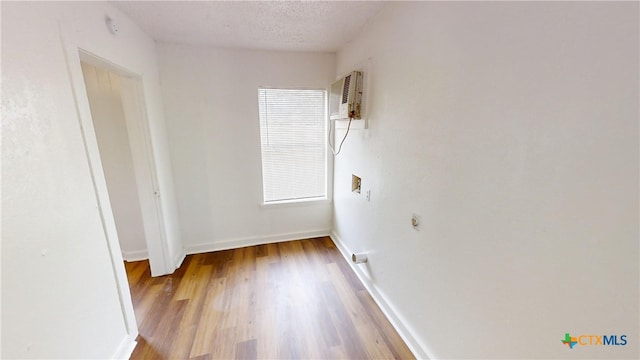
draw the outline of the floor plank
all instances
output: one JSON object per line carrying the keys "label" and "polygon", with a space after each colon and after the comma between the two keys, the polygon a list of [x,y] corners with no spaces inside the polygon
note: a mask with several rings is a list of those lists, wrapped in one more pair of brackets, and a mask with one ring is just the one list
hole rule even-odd
{"label": "floor plank", "polygon": [[359,281],[329,237],[325,237],[242,248],[188,256],[181,267],[174,274],[151,279],[148,261],[125,263],[140,334],[132,359],[411,359],[415,358]]}

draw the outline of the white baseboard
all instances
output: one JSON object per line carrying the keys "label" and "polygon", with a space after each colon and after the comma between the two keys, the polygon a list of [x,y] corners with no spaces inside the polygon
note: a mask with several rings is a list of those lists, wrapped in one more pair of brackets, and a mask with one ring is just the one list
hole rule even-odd
{"label": "white baseboard", "polygon": [[265,244],[289,241],[310,238],[326,236],[330,236],[330,229],[321,229],[319,230],[271,235],[265,236],[259,236],[231,239],[208,243],[187,245],[185,248],[186,254],[193,254],[232,249]]}
{"label": "white baseboard", "polygon": [[124,260],[128,262],[131,262],[145,260],[149,259],[148,253],[147,250],[140,250],[136,251],[122,251],[122,255]]}
{"label": "white baseboard", "polygon": [[351,261],[352,252],[348,249],[337,234],[332,231],[330,235],[337,247],[367,290],[373,299],[415,356],[419,359],[429,359],[425,347],[420,344],[413,332],[405,323],[392,306],[377,288],[377,287],[365,274],[360,267],[355,264]]}
{"label": "white baseboard", "polygon": [[178,269],[180,267],[184,260],[186,256],[186,252],[184,250],[176,256],[174,260],[175,268],[176,269]]}
{"label": "white baseboard", "polygon": [[134,334],[130,334],[123,339],[118,348],[114,354],[111,358],[116,359],[129,360],[138,342],[134,339],[137,337],[137,330]]}

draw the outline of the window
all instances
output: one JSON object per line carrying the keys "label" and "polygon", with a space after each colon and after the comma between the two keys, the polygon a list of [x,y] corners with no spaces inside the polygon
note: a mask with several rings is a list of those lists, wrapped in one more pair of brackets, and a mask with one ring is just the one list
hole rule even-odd
{"label": "window", "polygon": [[258,89],[263,177],[264,203],[319,199],[326,198],[326,164],[327,160],[326,139],[326,90],[274,89]]}

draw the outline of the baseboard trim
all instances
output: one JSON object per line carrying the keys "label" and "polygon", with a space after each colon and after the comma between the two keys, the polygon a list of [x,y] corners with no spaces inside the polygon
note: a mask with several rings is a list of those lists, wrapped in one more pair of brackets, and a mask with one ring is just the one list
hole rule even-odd
{"label": "baseboard trim", "polygon": [[186,252],[183,250],[176,256],[174,260],[175,268],[176,269],[180,268],[186,256]]}
{"label": "baseboard trim", "polygon": [[279,234],[264,236],[259,236],[231,239],[208,243],[188,245],[184,248],[187,255],[232,249],[265,244],[283,242],[288,241],[326,236],[330,236],[330,229],[321,229],[311,231],[288,233]]}
{"label": "baseboard trim", "polygon": [[137,341],[135,339],[137,336],[137,330],[136,335],[130,334],[124,338],[118,348],[114,354],[111,358],[116,359],[129,360],[134,350],[137,345]]}
{"label": "baseboard trim", "polygon": [[417,359],[430,359],[424,347],[419,342],[416,337],[400,316],[377,288],[375,284],[371,282],[362,270],[351,261],[351,257],[352,253],[336,233],[332,231],[329,235],[341,253],[353,270],[371,296],[403,340]]}
{"label": "baseboard trim", "polygon": [[124,260],[128,262],[133,262],[138,261],[150,259],[149,258],[147,250],[139,250],[137,251],[123,251],[122,254]]}

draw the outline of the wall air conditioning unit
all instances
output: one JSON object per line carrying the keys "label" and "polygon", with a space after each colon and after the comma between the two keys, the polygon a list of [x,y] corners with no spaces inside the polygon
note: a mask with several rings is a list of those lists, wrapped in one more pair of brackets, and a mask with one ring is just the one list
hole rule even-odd
{"label": "wall air conditioning unit", "polygon": [[354,71],[332,84],[330,95],[330,119],[333,120],[356,119],[361,119],[362,92],[363,82],[363,74],[359,71]]}

